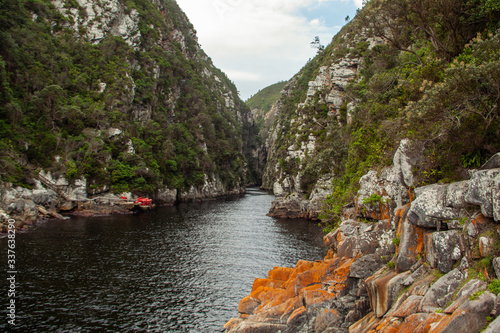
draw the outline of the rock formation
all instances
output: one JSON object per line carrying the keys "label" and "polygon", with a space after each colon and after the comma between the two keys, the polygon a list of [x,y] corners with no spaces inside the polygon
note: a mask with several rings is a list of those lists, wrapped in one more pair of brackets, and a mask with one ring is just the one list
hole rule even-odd
{"label": "rock formation", "polygon": [[[240,316],[231,320],[225,326],[227,332],[348,332],[353,333],[386,332],[477,332],[487,327],[487,332],[494,332],[498,327],[498,320],[492,321],[498,315],[500,284],[496,278],[491,261],[500,262],[500,233],[497,228],[499,208],[492,203],[500,193],[495,180],[500,171],[491,161],[497,159],[499,155],[495,155],[481,170],[473,171],[469,180],[447,184],[438,184],[411,189],[406,182],[411,176],[405,161],[410,159],[403,151],[410,142],[403,140],[392,164],[377,175],[373,170],[362,178],[357,197],[356,219],[345,219],[336,230],[326,235],[324,239],[329,251],[325,259],[314,262],[299,261],[294,268],[275,267],[266,278],[256,278],[250,295],[241,300],[238,310]],[[365,197],[374,192],[384,198],[378,205],[359,204],[361,198]],[[372,218],[368,221],[364,217],[368,215]]]}

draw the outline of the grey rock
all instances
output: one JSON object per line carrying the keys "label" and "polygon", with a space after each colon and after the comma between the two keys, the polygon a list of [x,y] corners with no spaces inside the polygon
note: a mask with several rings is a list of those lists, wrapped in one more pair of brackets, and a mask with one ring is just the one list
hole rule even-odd
{"label": "grey rock", "polygon": [[500,279],[500,257],[495,257],[492,262],[496,275],[497,278]]}
{"label": "grey rock", "polygon": [[488,327],[481,333],[496,333],[500,332],[500,317],[497,317],[494,321],[489,324]]}
{"label": "grey rock", "polygon": [[375,253],[380,248],[392,247],[393,232],[390,221],[381,221],[375,225],[371,225],[351,220],[347,220],[342,223],[339,228],[341,243],[336,245],[337,249],[337,255],[341,257],[352,258]]}
{"label": "grey rock", "polygon": [[383,317],[391,307],[394,301],[396,301],[399,293],[403,288],[403,281],[411,274],[408,272],[398,274],[392,271],[374,275],[366,280],[366,286],[370,300],[371,306],[377,317]]}
{"label": "grey rock", "polygon": [[342,323],[342,319],[337,312],[338,311],[327,309],[321,309],[316,317],[314,321],[314,325],[313,325],[315,333],[320,333],[325,331],[329,327],[333,327],[338,326]]}
{"label": "grey rock", "polygon": [[[410,223],[419,227],[439,229],[442,222],[459,218],[465,214],[464,210],[460,208],[460,201],[457,199],[458,207],[453,207],[445,206],[449,184],[435,184],[423,187],[416,190],[417,198],[413,201],[408,214],[408,219]],[[455,202],[455,199],[450,196],[448,197],[449,203]]]}
{"label": "grey rock", "polygon": [[[470,181],[469,191],[467,193],[465,200],[468,204],[480,205],[482,214],[487,217],[494,217],[493,202],[493,197],[498,198],[498,186],[495,187],[495,177],[500,174],[500,169],[490,169],[475,172]],[[499,217],[497,212],[496,214],[497,218]]]}
{"label": "grey rock", "polygon": [[403,140],[401,140],[400,144],[393,158],[393,165],[398,166],[401,172],[402,180],[406,186],[413,186],[414,181],[414,177],[412,171],[413,164],[412,161],[408,155],[408,151],[410,147],[410,142],[407,138]]}
{"label": "grey rock", "polygon": [[380,257],[375,254],[368,254],[355,261],[351,266],[348,276],[354,278],[365,279],[372,275],[376,271],[383,265],[381,261]]}
{"label": "grey rock", "polygon": [[485,292],[479,299],[470,301],[468,300],[458,307],[448,320],[443,321],[433,328],[432,332],[449,333],[462,333],[479,332],[486,323],[486,317],[489,316],[495,304],[496,297],[489,292]]}
{"label": "grey rock", "polygon": [[465,275],[457,269],[454,269],[442,277],[434,283],[424,296],[420,305],[420,312],[426,312],[430,313],[434,312],[439,307],[441,307],[449,301],[452,297],[455,290],[465,278]]}
{"label": "grey rock", "polygon": [[492,169],[500,168],[500,153],[497,153],[491,157],[481,168],[481,170],[485,170]]}
{"label": "grey rock", "polygon": [[458,182],[450,183],[447,188],[444,200],[444,207],[462,208],[467,208],[468,204],[465,200],[466,195],[469,189],[470,181],[465,181]]}
{"label": "grey rock", "polygon": [[487,283],[483,281],[477,279],[473,279],[461,288],[456,295],[453,303],[445,309],[445,313],[452,313],[472,295],[478,291],[485,290],[487,287]]}
{"label": "grey rock", "polygon": [[495,317],[498,317],[500,314],[500,294],[498,294],[496,300],[494,309],[492,311],[491,315]]}
{"label": "grey rock", "polygon": [[492,203],[493,217],[495,221],[500,221],[500,173],[493,179],[492,190]]}
{"label": "grey rock", "polygon": [[462,258],[465,250],[465,243],[459,231],[455,230],[448,231],[428,233],[424,236],[425,248],[425,256],[427,260],[433,268],[437,268],[441,272],[446,273],[450,271],[455,263]]}
{"label": "grey rock", "polygon": [[417,250],[419,234],[423,230],[418,230],[416,226],[411,224],[407,218],[402,221],[402,225],[398,228],[401,230],[400,238],[399,251],[398,256],[396,260],[396,270],[399,272],[408,271],[417,261]]}

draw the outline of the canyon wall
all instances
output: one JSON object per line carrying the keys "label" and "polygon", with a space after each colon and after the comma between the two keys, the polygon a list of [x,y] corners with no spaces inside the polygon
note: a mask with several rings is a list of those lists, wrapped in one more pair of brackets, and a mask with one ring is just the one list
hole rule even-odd
{"label": "canyon wall", "polygon": [[[86,193],[81,199],[91,199],[97,196],[132,193],[134,197],[143,196],[153,197],[157,203],[172,204],[176,202],[200,200],[231,194],[243,193],[247,184],[256,182],[252,168],[253,151],[249,147],[258,136],[249,108],[240,100],[237,89],[224,73],[217,69],[198,44],[196,32],[186,16],[174,1],[89,1],[41,1],[33,4],[19,0],[11,0],[6,5],[10,10],[8,16],[0,15],[0,77],[2,81],[0,92],[0,108],[2,123],[0,158],[2,165],[0,176],[3,192],[1,208],[8,212],[8,206],[18,199],[27,200],[27,193],[44,189],[49,193],[52,189],[39,182],[39,174],[47,174],[74,189],[79,188]],[[64,205],[67,200],[60,195],[54,206]]]}

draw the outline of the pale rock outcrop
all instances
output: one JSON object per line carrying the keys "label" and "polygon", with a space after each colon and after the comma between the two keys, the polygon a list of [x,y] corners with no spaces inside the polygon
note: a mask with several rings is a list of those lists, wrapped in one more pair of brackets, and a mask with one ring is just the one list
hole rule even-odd
{"label": "pale rock outcrop", "polygon": [[[401,141],[399,146],[393,158],[393,165],[384,169],[379,175],[374,171],[370,171],[360,179],[360,189],[357,194],[356,205],[357,214],[364,217],[376,219],[381,219],[390,217],[393,213],[394,208],[402,206],[409,202],[408,187],[413,185],[413,175],[411,170],[417,160],[410,157],[409,153],[410,145],[409,140],[406,139]],[[374,194],[381,198],[377,201],[370,200]]]}
{"label": "pale rock outcrop", "polygon": [[436,268],[441,272],[446,273],[450,271],[455,263],[459,261],[465,253],[465,241],[459,231],[455,230],[446,231],[427,233],[424,237],[426,259],[430,264],[432,268]]}
{"label": "pale rock outcrop", "polygon": [[155,199],[162,203],[169,205],[174,205],[177,200],[177,196],[178,192],[176,189],[162,188],[164,189],[160,189],[157,191]]}
{"label": "pale rock outcrop", "polygon": [[72,30],[79,31],[81,27],[86,29],[85,36],[89,39],[91,43],[97,44],[105,38],[109,34],[117,35],[123,38],[127,44],[137,49],[139,47],[141,35],[138,24],[139,22],[139,12],[135,9],[129,10],[117,0],[102,0],[98,2],[87,0],[78,0],[78,4],[85,11],[84,15],[76,8],[65,8],[66,1],[62,0],[53,0],[52,2],[62,15],[68,18],[68,22],[73,22]]}
{"label": "pale rock outcrop", "polygon": [[445,304],[453,298],[453,294],[455,290],[466,277],[464,273],[457,269],[454,269],[443,276],[435,282],[427,292],[422,300],[420,304],[420,311],[425,312],[432,313],[437,309],[444,306]]}
{"label": "pale rock outcrop", "polygon": [[476,205],[480,205],[482,214],[487,217],[493,217],[497,220],[500,220],[500,207],[499,203],[500,189],[500,168],[496,169],[482,170],[474,172],[471,178],[469,188],[465,200],[468,203]]}
{"label": "pale rock outcrop", "polygon": [[[448,201],[453,197],[447,195],[449,184],[433,184],[415,189],[416,198],[412,203],[411,207],[408,213],[408,219],[412,225],[424,228],[440,229],[442,223],[448,220],[455,220],[465,215],[464,209],[460,208],[463,200],[459,200],[460,202],[457,206],[452,202]],[[447,202],[449,206],[445,206],[445,201]]]}
{"label": "pale rock outcrop", "polygon": [[210,176],[205,175],[205,181],[203,185],[199,186],[191,186],[188,191],[183,191],[177,192],[177,200],[181,202],[187,202],[198,201],[215,198],[227,195],[233,195],[240,194],[244,193],[244,186],[241,184],[231,189],[226,189],[220,180],[213,175],[209,177]]}

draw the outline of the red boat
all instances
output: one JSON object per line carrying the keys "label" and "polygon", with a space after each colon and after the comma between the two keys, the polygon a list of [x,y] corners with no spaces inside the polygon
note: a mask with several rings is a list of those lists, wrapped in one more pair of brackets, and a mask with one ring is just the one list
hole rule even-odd
{"label": "red boat", "polygon": [[135,202],[135,204],[140,204],[142,206],[150,206],[152,202],[152,199],[139,197]]}

